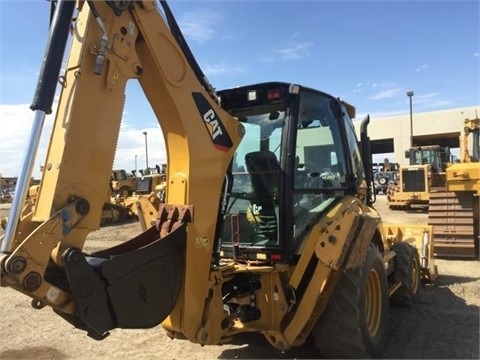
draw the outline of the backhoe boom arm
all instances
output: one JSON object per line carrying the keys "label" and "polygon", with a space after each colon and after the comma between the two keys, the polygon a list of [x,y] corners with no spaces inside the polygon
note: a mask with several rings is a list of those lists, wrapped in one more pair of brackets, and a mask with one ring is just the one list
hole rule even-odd
{"label": "backhoe boom arm", "polygon": [[[165,138],[168,166],[167,199],[172,206],[163,212],[158,222],[162,238],[182,228],[181,223],[189,221],[188,235],[184,232],[186,247],[176,246],[183,252],[180,257],[190,259],[186,264],[184,284],[188,289],[190,281],[204,280],[203,290],[180,301],[187,317],[200,317],[208,294],[208,279],[215,233],[215,222],[212,217],[219,207],[224,178],[216,174],[225,174],[236,147],[242,137],[242,126],[219,106],[212,97],[212,92],[199,79],[163,18],[155,1],[110,2],[97,1],[80,2],[76,4],[77,15],[71,25],[71,48],[66,69],[59,79],[61,94],[42,176],[38,199],[33,213],[12,225],[15,229],[9,238],[5,237],[3,251],[9,255],[2,264],[2,282],[27,294],[43,304],[49,305],[59,312],[78,314],[81,309],[80,301],[98,303],[99,299],[76,300],[76,310],[68,294],[75,293],[74,280],[78,274],[94,279],[98,275],[75,263],[87,264],[89,259],[81,260],[81,253],[73,249],[81,249],[88,233],[99,227],[102,205],[108,195],[108,180],[112,168],[122,115],[126,82],[131,79],[138,80],[158,120]],[[64,265],[70,282],[58,279]],[[99,336],[110,327],[108,319],[95,336]],[[35,96],[41,100],[46,90],[40,89]],[[57,11],[61,10],[68,1],[59,1]],[[80,212],[74,205],[79,202],[83,205]],[[151,243],[158,237],[150,235]],[[51,58],[47,51],[46,63]],[[89,319],[82,319],[89,326]],[[209,184],[205,188],[198,184]],[[96,280],[90,284],[95,287]]]}

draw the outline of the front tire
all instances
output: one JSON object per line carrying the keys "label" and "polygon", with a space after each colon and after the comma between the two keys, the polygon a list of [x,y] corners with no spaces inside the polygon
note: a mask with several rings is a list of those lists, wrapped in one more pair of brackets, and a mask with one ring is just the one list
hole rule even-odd
{"label": "front tire", "polygon": [[395,279],[401,281],[401,287],[391,296],[391,302],[393,305],[405,307],[412,306],[418,299],[421,286],[421,270],[418,250],[408,243],[399,242],[394,244],[390,249],[396,252],[396,262]]}
{"label": "front tire", "polygon": [[369,249],[362,265],[358,268],[345,271],[338,283],[326,308],[316,325],[312,333],[315,339],[316,346],[323,357],[334,358],[356,358],[381,357],[386,344],[388,325],[388,310],[389,304],[388,299],[386,273],[380,252],[373,244]]}
{"label": "front tire", "polygon": [[130,188],[126,187],[122,187],[119,191],[118,193],[121,197],[125,198],[132,195],[132,192]]}

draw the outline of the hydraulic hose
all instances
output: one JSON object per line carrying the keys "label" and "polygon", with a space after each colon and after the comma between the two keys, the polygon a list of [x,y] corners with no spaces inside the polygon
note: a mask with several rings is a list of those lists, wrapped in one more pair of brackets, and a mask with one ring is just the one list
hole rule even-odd
{"label": "hydraulic hose", "polygon": [[165,14],[168,24],[173,35],[184,54],[188,62],[192,68],[197,78],[204,87],[210,96],[216,101],[217,101],[215,90],[208,80],[195,58],[188,45],[180,29],[170,8],[165,0],[160,0],[161,4],[164,10]]}

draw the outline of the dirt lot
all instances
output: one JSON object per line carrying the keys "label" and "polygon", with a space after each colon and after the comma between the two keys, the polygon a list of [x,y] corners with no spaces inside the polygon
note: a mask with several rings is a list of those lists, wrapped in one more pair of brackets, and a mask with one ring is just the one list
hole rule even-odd
{"label": "dirt lot", "polygon": [[[37,310],[31,309],[29,298],[9,288],[0,288],[0,359],[110,359],[114,358],[149,359],[272,359],[316,358],[315,352],[311,344],[287,353],[279,353],[271,348],[261,336],[251,335],[240,336],[232,345],[202,347],[186,341],[167,339],[161,327],[145,330],[114,330],[109,337],[100,342],[93,340],[53,313],[50,309]],[[480,276],[480,261],[436,260],[440,275],[434,284],[426,285],[422,291],[420,300],[413,308],[390,308],[390,318],[389,339],[384,357],[391,359],[407,358],[428,359],[476,359],[480,358],[479,341]],[[106,227],[92,234],[87,242],[89,250],[95,248],[108,241],[112,243],[127,239],[138,227],[137,223],[113,227]],[[384,195],[379,195],[376,206],[385,222],[426,223],[428,215],[420,209],[408,213],[388,210]],[[0,217],[8,211],[0,209]]]}

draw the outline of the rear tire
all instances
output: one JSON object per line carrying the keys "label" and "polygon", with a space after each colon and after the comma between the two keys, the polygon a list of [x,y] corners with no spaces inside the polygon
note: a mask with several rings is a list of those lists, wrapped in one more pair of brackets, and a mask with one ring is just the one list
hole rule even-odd
{"label": "rear tire", "polygon": [[405,307],[413,305],[418,299],[421,286],[421,271],[418,250],[408,243],[399,242],[394,244],[390,249],[396,252],[396,267],[395,274],[396,280],[400,280],[402,284],[400,288],[391,296],[390,300],[393,305]]}
{"label": "rear tire", "polygon": [[363,263],[359,268],[345,271],[338,283],[326,308],[312,332],[317,347],[323,357],[332,358],[350,358],[381,357],[386,344],[388,325],[388,307],[389,307],[386,276],[381,254],[374,245],[371,244]]}

